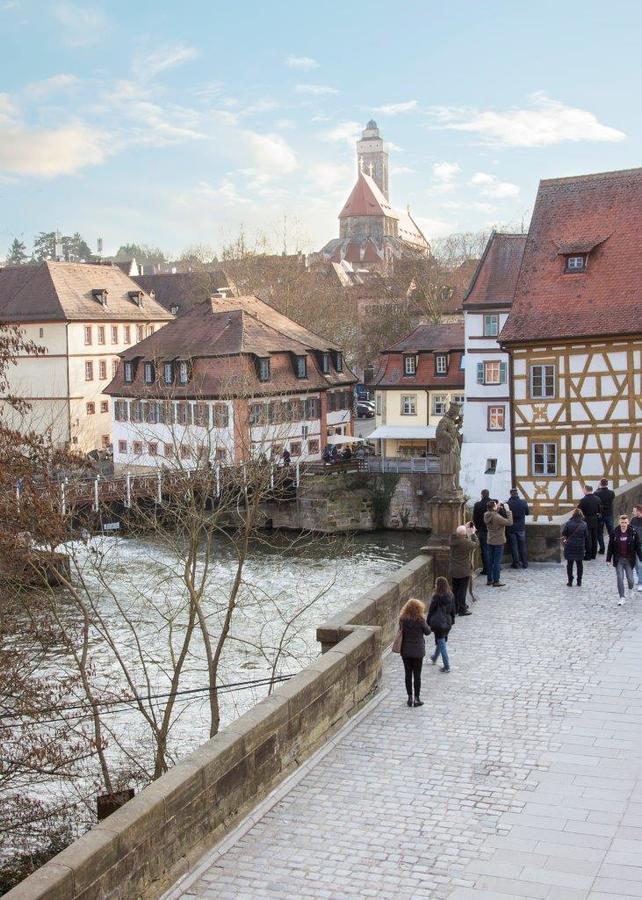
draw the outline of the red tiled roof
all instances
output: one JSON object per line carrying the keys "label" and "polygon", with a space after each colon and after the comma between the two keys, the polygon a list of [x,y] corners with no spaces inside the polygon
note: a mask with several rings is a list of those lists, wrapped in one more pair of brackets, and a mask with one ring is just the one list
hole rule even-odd
{"label": "red tiled roof", "polygon": [[527,234],[510,234],[493,232],[490,237],[464,298],[463,304],[464,308],[481,305],[512,303],[524,252]]}
{"label": "red tiled roof", "polygon": [[[514,342],[550,339],[642,333],[642,255],[638,252],[642,234],[642,168],[629,170],[542,181],[538,193],[512,309],[501,334],[501,341]],[[560,247],[585,246],[594,243],[585,272],[565,274]]]}
{"label": "red tiled roof", "polygon": [[[464,390],[465,374],[460,364],[464,353],[464,322],[442,324],[422,323],[411,333],[380,354],[378,368],[373,380],[377,387],[425,387]],[[405,377],[403,357],[410,353],[416,353],[418,357],[416,375]],[[448,353],[448,369],[446,375],[436,375],[435,370],[435,353]]]}
{"label": "red tiled roof", "polygon": [[384,216],[399,219],[398,214],[394,211],[377,185],[371,177],[361,172],[349,197],[339,215],[338,219],[357,216]]}
{"label": "red tiled roof", "polygon": [[[117,266],[46,261],[36,266],[16,266],[0,269],[0,319],[11,322],[31,322],[56,320],[105,321],[129,320],[136,321],[165,321],[173,319],[172,315],[148,295]],[[107,291],[107,304],[103,306],[92,292],[103,289]],[[142,306],[136,305],[131,296],[135,291],[142,294]]]}

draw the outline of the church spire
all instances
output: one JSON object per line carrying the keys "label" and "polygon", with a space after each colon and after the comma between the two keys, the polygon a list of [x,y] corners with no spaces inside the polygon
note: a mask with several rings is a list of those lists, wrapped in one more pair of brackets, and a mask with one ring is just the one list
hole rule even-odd
{"label": "church spire", "polygon": [[370,120],[363,131],[362,136],[357,142],[357,149],[358,171],[363,172],[371,176],[385,197],[389,201],[388,180],[388,152],[380,133],[377,124],[374,120]]}

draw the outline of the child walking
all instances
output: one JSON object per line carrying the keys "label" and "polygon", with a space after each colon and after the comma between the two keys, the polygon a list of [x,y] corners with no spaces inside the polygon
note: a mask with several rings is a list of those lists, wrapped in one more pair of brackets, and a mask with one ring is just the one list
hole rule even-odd
{"label": "child walking", "polygon": [[435,583],[435,590],[430,605],[427,618],[428,624],[434,635],[435,641],[435,650],[431,657],[431,661],[434,665],[441,654],[443,664],[441,671],[445,673],[450,672],[450,667],[447,646],[448,635],[455,620],[456,610],[453,596],[446,578],[438,577]]}

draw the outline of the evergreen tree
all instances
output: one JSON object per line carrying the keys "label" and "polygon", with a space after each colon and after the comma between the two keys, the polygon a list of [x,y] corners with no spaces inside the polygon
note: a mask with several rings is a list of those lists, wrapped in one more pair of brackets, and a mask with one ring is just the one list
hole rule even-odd
{"label": "evergreen tree", "polygon": [[22,265],[26,264],[28,260],[28,256],[24,242],[20,241],[16,238],[15,238],[12,243],[8,253],[6,261],[7,265]]}
{"label": "evergreen tree", "polygon": [[56,232],[41,232],[35,238],[33,246],[33,258],[38,262],[55,259]]}

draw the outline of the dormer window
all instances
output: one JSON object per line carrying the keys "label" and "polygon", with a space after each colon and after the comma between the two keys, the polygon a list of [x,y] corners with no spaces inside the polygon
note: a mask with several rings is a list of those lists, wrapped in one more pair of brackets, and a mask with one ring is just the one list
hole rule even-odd
{"label": "dormer window", "polygon": [[415,354],[404,356],[404,376],[413,376],[416,374],[417,366],[417,358]]}
{"label": "dormer window", "polygon": [[155,380],[155,365],[151,362],[144,362],[144,384],[153,384]]}
{"label": "dormer window", "polygon": [[103,306],[107,306],[108,291],[104,288],[97,289],[92,289],[92,296]]}
{"label": "dormer window", "polygon": [[335,368],[338,373],[341,373],[343,369],[343,356],[340,351],[336,351],[335,356]]}
{"label": "dormer window", "polygon": [[266,382],[270,380],[271,374],[270,358],[266,357],[258,357],[258,377],[261,382]]}
{"label": "dormer window", "polygon": [[129,291],[128,295],[131,301],[139,307],[143,307],[143,298],[144,294],[143,291]]}
{"label": "dormer window", "polygon": [[181,385],[185,385],[189,383],[190,377],[190,364],[186,361],[178,361],[178,380]]}
{"label": "dormer window", "polygon": [[435,354],[435,374],[440,376],[444,376],[447,374],[448,366],[448,361],[447,354],[441,353]]}
{"label": "dormer window", "polygon": [[295,369],[297,378],[303,379],[307,378],[307,358],[304,354],[296,357],[295,362]]}
{"label": "dormer window", "polygon": [[165,362],[163,368],[163,379],[165,384],[168,385],[172,384],[174,380],[174,367],[173,362]]}
{"label": "dormer window", "polygon": [[134,364],[130,361],[126,361],[124,364],[124,381],[129,384],[133,383],[134,379]]}
{"label": "dormer window", "polygon": [[585,272],[587,265],[588,254],[575,254],[565,256],[566,263],[565,268],[565,272],[572,273]]}
{"label": "dormer window", "polygon": [[322,352],[321,357],[321,369],[323,374],[328,374],[330,371],[330,356],[329,352]]}

